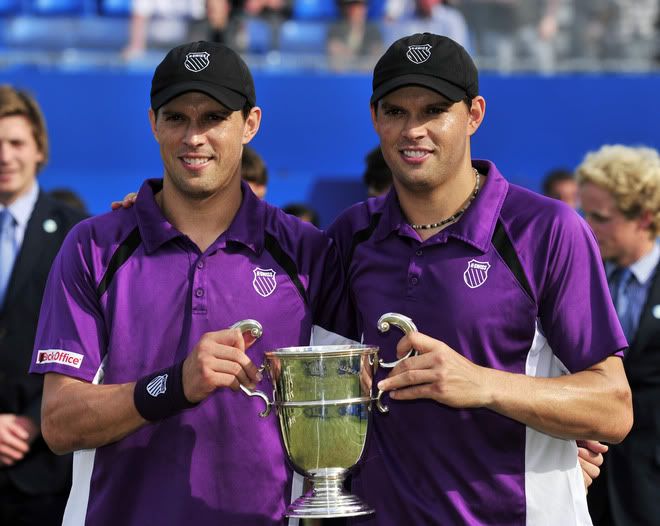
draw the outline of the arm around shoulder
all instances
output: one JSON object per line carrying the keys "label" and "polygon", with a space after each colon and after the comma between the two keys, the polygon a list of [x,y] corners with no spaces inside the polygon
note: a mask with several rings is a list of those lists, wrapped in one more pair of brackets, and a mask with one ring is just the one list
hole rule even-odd
{"label": "arm around shoulder", "polygon": [[106,385],[98,385],[56,373],[47,373],[44,380],[41,423],[43,436],[51,450],[58,454],[64,454],[76,450],[100,447],[119,440],[144,425],[146,421],[138,412],[134,403],[134,383]]}

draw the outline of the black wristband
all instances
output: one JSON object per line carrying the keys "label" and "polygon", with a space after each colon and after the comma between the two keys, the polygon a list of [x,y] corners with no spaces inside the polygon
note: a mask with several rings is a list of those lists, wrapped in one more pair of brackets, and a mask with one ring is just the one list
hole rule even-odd
{"label": "black wristband", "polygon": [[166,369],[146,376],[136,382],[134,390],[134,402],[137,410],[142,417],[149,421],[157,421],[173,415],[183,410],[196,406],[198,404],[189,402],[184,395],[182,376],[183,361]]}

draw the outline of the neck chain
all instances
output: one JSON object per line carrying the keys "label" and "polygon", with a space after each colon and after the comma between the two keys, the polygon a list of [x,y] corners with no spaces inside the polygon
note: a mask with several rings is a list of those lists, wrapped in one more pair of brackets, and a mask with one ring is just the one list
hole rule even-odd
{"label": "neck chain", "polygon": [[438,228],[456,220],[467,210],[477,195],[480,189],[480,174],[477,170],[473,168],[476,179],[475,186],[467,202],[461,209],[451,216],[439,222],[427,224],[409,224],[415,230],[425,230]]}

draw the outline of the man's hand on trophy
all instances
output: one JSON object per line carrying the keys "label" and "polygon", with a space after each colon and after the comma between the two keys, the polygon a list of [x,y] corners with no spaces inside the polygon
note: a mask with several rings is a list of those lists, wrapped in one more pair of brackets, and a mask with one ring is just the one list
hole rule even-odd
{"label": "man's hand on trophy", "polygon": [[241,384],[253,389],[262,378],[257,367],[246,354],[246,349],[256,340],[248,333],[243,333],[237,328],[205,333],[183,363],[183,387],[185,396],[189,402],[194,403],[202,401],[218,388],[229,388],[235,391],[239,389]]}
{"label": "man's hand on trophy", "polygon": [[138,194],[135,192],[131,192],[124,197],[122,201],[115,201],[111,202],[111,209],[116,210],[122,208],[131,208],[135,202]]}
{"label": "man's hand on trophy", "polygon": [[427,398],[455,408],[466,408],[481,407],[488,401],[487,378],[488,370],[473,363],[442,342],[418,332],[413,332],[404,336],[397,345],[397,357],[402,358],[413,348],[420,354],[402,361],[396,365],[388,377],[377,384],[379,389],[390,392],[390,397],[397,400],[408,400],[422,398]]}

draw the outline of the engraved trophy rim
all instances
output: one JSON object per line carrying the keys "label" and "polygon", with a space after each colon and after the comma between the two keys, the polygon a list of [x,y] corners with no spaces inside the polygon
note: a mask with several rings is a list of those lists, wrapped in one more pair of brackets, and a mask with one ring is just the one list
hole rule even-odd
{"label": "engraved trophy rim", "polygon": [[272,350],[264,353],[267,358],[273,357],[284,358],[307,358],[327,356],[332,357],[351,356],[357,354],[369,354],[379,352],[379,347],[374,345],[358,344],[345,345],[314,345],[285,347]]}

